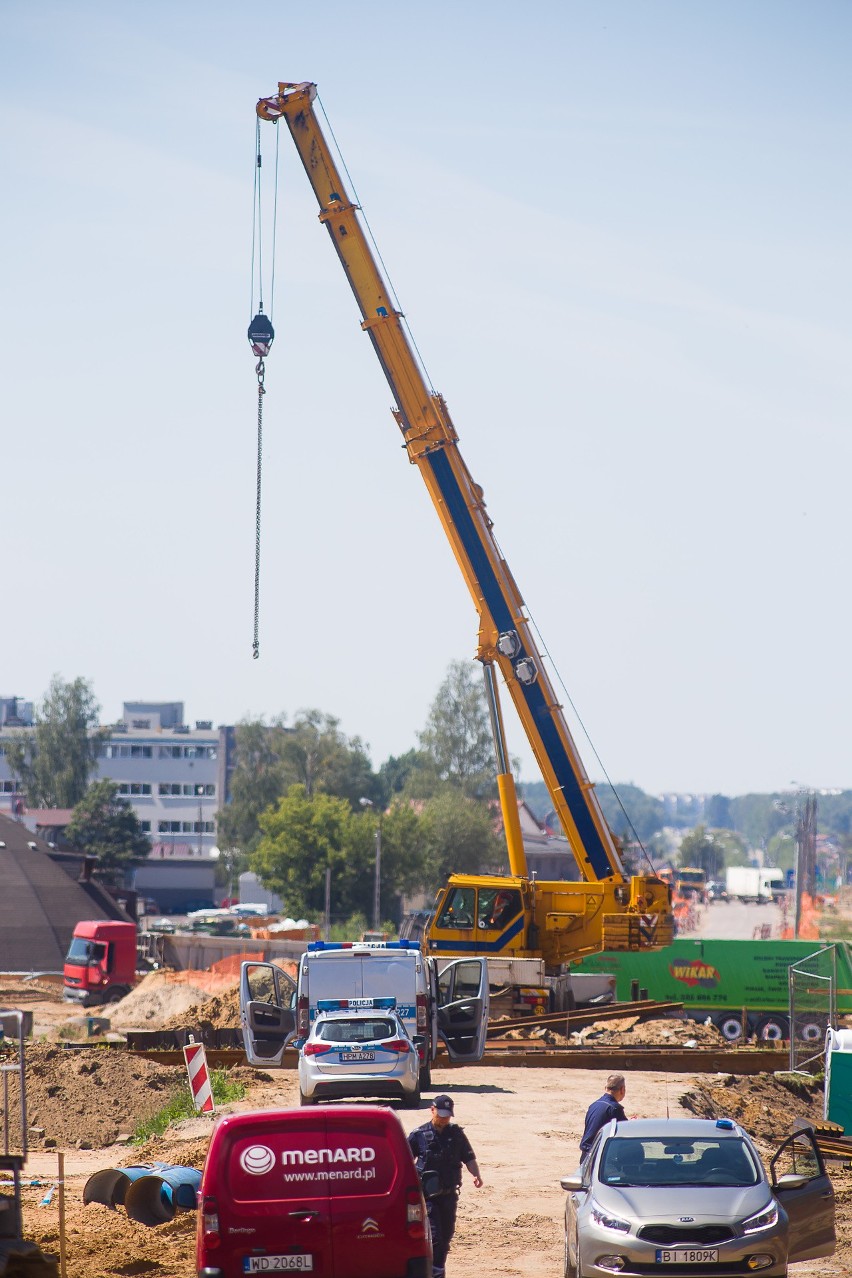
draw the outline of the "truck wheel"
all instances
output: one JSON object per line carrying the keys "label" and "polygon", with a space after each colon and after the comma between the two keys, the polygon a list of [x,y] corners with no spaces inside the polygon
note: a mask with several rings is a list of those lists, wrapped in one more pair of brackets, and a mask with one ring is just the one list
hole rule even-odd
{"label": "truck wheel", "polygon": [[714,1022],[727,1042],[736,1042],[743,1038],[743,1025],[741,1015],[733,1013],[724,1013],[713,1018]]}
{"label": "truck wheel", "polygon": [[756,1028],[756,1035],[759,1041],[772,1042],[788,1040],[790,1036],[789,1020],[784,1015],[770,1014],[759,1019]]}
{"label": "truck wheel", "polygon": [[109,989],[106,996],[105,1002],[112,1003],[122,1000],[126,995],[130,993],[130,988],[126,986],[116,986]]}
{"label": "truck wheel", "polygon": [[813,1043],[822,1041],[825,1036],[826,1031],[825,1026],[816,1021],[809,1021],[802,1022],[798,1027],[798,1033],[797,1037],[803,1041]]}

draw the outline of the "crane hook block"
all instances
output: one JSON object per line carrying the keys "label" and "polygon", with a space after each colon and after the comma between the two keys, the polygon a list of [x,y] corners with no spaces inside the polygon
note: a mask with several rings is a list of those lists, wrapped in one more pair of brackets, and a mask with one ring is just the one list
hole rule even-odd
{"label": "crane hook block", "polygon": [[268,354],[274,338],[274,329],[269,319],[261,310],[253,319],[249,326],[247,335],[253,352],[256,357],[263,358]]}

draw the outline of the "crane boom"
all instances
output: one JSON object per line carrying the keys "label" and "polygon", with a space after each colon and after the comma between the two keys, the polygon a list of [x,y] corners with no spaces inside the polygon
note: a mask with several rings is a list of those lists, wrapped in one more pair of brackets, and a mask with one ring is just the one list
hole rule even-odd
{"label": "crane boom", "polygon": [[[474,481],[460,453],[457,434],[444,399],[430,387],[362,224],[314,109],[316,84],[279,82],[277,95],[259,100],[256,113],[265,121],[285,119],[320,207],[319,218],[328,231],[359,308],[364,329],[369,336],[397,403],[393,413],[401,431],[410,462],[418,467],[480,617],[477,656],[487,668],[498,667],[511,696],[579,870],[588,885],[601,884],[602,893],[588,892],[579,913],[587,916],[589,903],[596,898],[595,912],[626,907],[627,883],[619,850],[584,767],[534,639],[524,601],[495,538],[481,489]],[[498,780],[508,841],[510,873],[528,884],[513,781],[506,765],[501,765]],[[666,912],[668,888],[661,896],[649,887],[656,879],[631,879],[630,897],[636,910],[653,901],[652,913]],[[550,911],[561,918],[577,917],[577,902],[568,911]],[[492,696],[497,693],[494,679],[487,682]]]}

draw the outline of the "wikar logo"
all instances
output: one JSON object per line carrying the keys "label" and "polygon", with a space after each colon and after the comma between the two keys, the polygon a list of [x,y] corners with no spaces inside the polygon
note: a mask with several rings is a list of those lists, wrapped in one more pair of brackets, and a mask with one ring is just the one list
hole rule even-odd
{"label": "wikar logo", "polygon": [[271,1149],[263,1145],[257,1144],[246,1148],[240,1156],[239,1162],[244,1171],[251,1175],[263,1175],[271,1171],[275,1164],[275,1155]]}
{"label": "wikar logo", "polygon": [[698,960],[689,961],[685,960],[672,962],[669,966],[670,973],[674,979],[690,987],[712,988],[718,985],[720,978],[718,970],[713,966]]}

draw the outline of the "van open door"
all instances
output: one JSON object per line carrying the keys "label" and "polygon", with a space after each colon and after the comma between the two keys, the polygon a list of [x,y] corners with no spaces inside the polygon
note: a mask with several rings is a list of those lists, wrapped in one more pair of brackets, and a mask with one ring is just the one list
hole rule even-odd
{"label": "van open door", "polygon": [[489,1006],[489,981],[486,957],[472,957],[457,960],[447,965],[440,974],[438,980],[438,1028],[452,1061],[475,1062],[482,1059],[486,1040]]}
{"label": "van open door", "polygon": [[296,983],[287,973],[272,963],[244,961],[241,965],[240,982],[240,1009],[245,1053],[249,1064],[271,1067],[281,1066],[284,1048],[295,1036],[295,1001]]}

